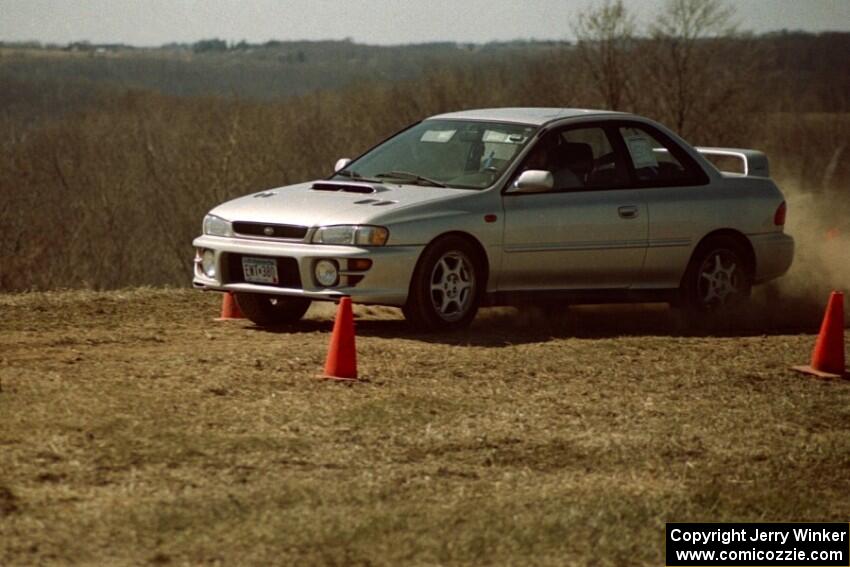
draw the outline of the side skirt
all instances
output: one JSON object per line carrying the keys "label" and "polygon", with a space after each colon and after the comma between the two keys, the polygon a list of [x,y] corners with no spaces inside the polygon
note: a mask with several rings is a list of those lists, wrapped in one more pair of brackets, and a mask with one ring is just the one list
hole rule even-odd
{"label": "side skirt", "polygon": [[610,289],[577,290],[503,291],[488,293],[483,299],[483,306],[503,306],[555,302],[569,304],[639,303],[666,303],[675,304],[679,302],[679,289],[648,289],[644,290]]}

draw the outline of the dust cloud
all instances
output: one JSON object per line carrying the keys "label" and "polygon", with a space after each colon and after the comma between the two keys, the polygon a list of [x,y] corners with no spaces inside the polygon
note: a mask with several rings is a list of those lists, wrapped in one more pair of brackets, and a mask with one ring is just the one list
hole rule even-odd
{"label": "dust cloud", "polygon": [[810,327],[818,324],[831,291],[850,291],[850,205],[840,191],[806,192],[795,186],[782,186],[788,206],[786,232],[795,238],[795,252],[794,263],[787,274],[775,281],[755,289],[753,295],[753,307],[770,325]]}

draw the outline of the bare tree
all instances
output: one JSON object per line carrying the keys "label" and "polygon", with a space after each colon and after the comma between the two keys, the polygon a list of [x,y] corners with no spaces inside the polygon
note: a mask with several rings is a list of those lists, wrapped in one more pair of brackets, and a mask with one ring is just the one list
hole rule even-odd
{"label": "bare tree", "polygon": [[633,16],[624,7],[622,0],[605,0],[599,7],[582,13],[573,29],[578,41],[577,48],[579,60],[591,79],[597,91],[609,109],[620,110],[629,104],[631,95],[630,52],[635,37],[635,24]]}
{"label": "bare tree", "polygon": [[721,0],[668,0],[666,9],[649,28],[651,40],[642,58],[648,75],[653,104],[660,105],[664,118],[678,131],[686,135],[691,131],[695,117],[712,97],[727,97],[731,94],[729,79],[742,74],[723,72],[724,68],[734,67],[746,55],[739,52],[737,61],[724,60],[728,52],[729,42],[717,39],[734,37],[733,10]]}

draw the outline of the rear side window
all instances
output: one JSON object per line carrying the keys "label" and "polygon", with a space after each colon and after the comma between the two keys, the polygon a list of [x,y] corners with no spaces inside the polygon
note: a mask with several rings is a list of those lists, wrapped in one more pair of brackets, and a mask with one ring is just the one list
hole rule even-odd
{"label": "rear side window", "polygon": [[645,186],[695,185],[707,183],[707,179],[704,172],[678,146],[643,127],[635,125],[619,127],[619,132],[623,140],[627,154],[634,171],[635,178],[639,185]]}

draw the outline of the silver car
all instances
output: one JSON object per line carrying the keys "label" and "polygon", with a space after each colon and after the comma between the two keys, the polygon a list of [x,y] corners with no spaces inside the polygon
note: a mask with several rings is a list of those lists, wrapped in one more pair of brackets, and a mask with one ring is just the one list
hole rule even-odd
{"label": "silver car", "polygon": [[[194,286],[201,289],[233,292],[245,315],[260,326],[299,320],[313,300],[332,301],[349,295],[354,302],[396,306],[420,329],[451,329],[469,324],[480,306],[544,299],[568,302],[665,301],[699,311],[715,311],[747,296],[752,286],[782,275],[792,264],[794,241],[783,230],[786,212],[784,197],[769,176],[767,157],[754,150],[692,147],[664,126],[636,115],[614,112],[552,108],[498,108],[441,114],[412,125],[353,160],[340,159],[331,177],[255,193],[217,206],[203,220],[203,235],[195,240]],[[737,172],[720,172],[705,156],[716,156],[741,162]]]}

